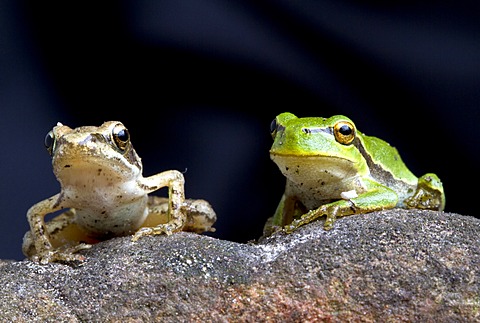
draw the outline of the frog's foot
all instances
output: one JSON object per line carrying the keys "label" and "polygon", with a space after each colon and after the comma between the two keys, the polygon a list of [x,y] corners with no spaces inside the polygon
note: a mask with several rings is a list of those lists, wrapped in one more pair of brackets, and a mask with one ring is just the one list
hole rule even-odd
{"label": "frog's foot", "polygon": [[31,257],[31,261],[37,262],[43,265],[53,262],[83,262],[87,257],[76,253],[80,251],[91,248],[92,245],[83,243],[77,245],[65,248],[55,249],[49,249],[39,252]]}
{"label": "frog's foot", "polygon": [[310,211],[303,215],[298,219],[294,220],[291,224],[285,226],[284,231],[288,233],[292,232],[301,226],[309,223],[325,215],[326,215],[326,219],[324,225],[324,229],[328,230],[332,229],[337,218],[348,215],[355,214],[357,211],[354,203],[350,200],[342,200],[323,205],[316,209]]}
{"label": "frog's foot", "polygon": [[332,213],[333,214],[327,214],[327,217],[324,224],[324,228],[325,230],[329,230],[332,229],[336,220],[337,219],[336,214]]}
{"label": "frog's foot", "polygon": [[[217,218],[216,214],[209,202],[202,199],[185,199],[181,207],[182,213],[186,215],[186,222],[182,230],[198,233],[209,232],[215,232],[215,228],[211,226],[216,222]],[[168,222],[169,213],[168,208],[168,198],[153,196],[149,196],[149,215],[141,227],[155,227],[156,225]]]}
{"label": "frog's foot", "polygon": [[209,202],[201,199],[186,199],[182,207],[183,212],[187,215],[187,219],[184,227],[183,228],[184,231],[189,231],[197,233],[210,232],[215,232],[216,229],[211,226],[216,222],[217,218],[216,214]]}
{"label": "frog's foot", "polygon": [[183,221],[172,221],[170,222],[165,224],[161,224],[153,227],[143,227],[138,230],[132,237],[132,241],[136,241],[142,237],[146,236],[163,234],[170,235],[174,233],[174,232],[181,231],[183,227],[184,223]]}
{"label": "frog's foot", "polygon": [[[282,228],[281,226],[273,225],[269,225],[269,226],[264,228],[262,237],[267,237],[279,232],[286,231],[285,227]],[[290,233],[292,232],[287,232]]]}
{"label": "frog's foot", "polygon": [[307,224],[316,220],[324,215],[328,215],[324,225],[324,230],[330,230],[333,226],[337,218],[337,214],[338,206],[334,204],[328,205],[323,205],[316,209],[312,210],[301,216],[301,218],[294,220],[291,224],[284,227],[284,231],[288,233],[292,232],[301,226]]}
{"label": "frog's foot", "polygon": [[428,173],[419,178],[416,191],[413,195],[405,200],[405,204],[406,204],[408,208],[429,209],[434,210],[438,210],[440,211],[444,209],[445,202],[445,198],[442,184],[438,177],[434,174]]}
{"label": "frog's foot", "polygon": [[365,212],[358,208],[353,201],[353,198],[348,200],[343,200],[332,203],[321,207],[324,212],[322,213],[326,215],[326,219],[324,225],[324,230],[329,230],[333,228],[335,222],[336,222],[337,218],[354,214],[363,213]]}
{"label": "frog's foot", "polygon": [[301,226],[309,223],[324,215],[325,214],[323,208],[319,208],[315,210],[312,210],[301,216],[301,218],[293,220],[289,225],[284,226],[283,231],[284,231],[289,234],[296,230],[297,229]]}

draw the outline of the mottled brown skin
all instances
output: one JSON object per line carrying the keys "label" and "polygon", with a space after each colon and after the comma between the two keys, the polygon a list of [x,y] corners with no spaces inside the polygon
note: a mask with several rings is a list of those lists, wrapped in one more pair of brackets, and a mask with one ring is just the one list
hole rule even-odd
{"label": "mottled brown skin", "polygon": [[[169,234],[183,230],[197,232],[215,231],[212,226],[216,220],[216,215],[208,202],[203,200],[185,199],[183,174],[175,170],[169,170],[146,178],[142,176],[142,164],[131,143],[128,131],[123,124],[117,121],[109,121],[98,127],[88,126],[72,129],[59,123],[46,137],[46,146],[51,155],[54,174],[61,185],[61,192],[34,205],[26,212],[31,230],[25,234],[22,248],[25,255],[36,261],[44,264],[55,261],[81,261],[85,258],[76,252],[82,249],[89,248],[90,244],[116,236],[133,235],[133,242],[146,235]],[[148,194],[164,187],[168,187],[168,198],[149,197]],[[69,209],[46,223],[44,219],[46,215],[64,209]]]}

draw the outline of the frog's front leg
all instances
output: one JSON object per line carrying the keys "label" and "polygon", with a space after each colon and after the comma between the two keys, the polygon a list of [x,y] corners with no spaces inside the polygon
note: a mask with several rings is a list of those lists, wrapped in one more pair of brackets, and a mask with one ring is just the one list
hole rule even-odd
{"label": "frog's front leg", "polygon": [[361,194],[355,197],[348,198],[349,193],[356,195],[355,192],[346,192],[344,199],[323,205],[316,209],[310,211],[294,221],[290,224],[284,227],[285,232],[290,233],[302,225],[307,224],[317,219],[322,216],[326,215],[326,219],[324,225],[324,229],[328,230],[332,228],[337,218],[340,217],[349,215],[366,213],[379,210],[392,208],[395,207],[398,201],[397,193],[389,188],[379,184],[372,182],[367,185],[367,192]]}
{"label": "frog's front leg", "polygon": [[64,213],[53,219],[47,225],[44,221],[45,215],[62,209],[60,201],[62,196],[57,194],[32,206],[27,213],[27,218],[31,229],[25,234],[22,247],[23,253],[35,261],[45,264],[56,261],[83,261],[86,257],[74,253],[91,246],[86,244],[76,244],[72,246],[64,247],[58,249],[53,246],[51,240],[51,235],[63,229],[73,222],[74,213],[70,211]]}
{"label": "frog's front leg", "polygon": [[153,227],[142,227],[133,236],[132,240],[135,241],[144,236],[150,235],[165,234],[169,235],[175,232],[182,230],[186,222],[186,216],[182,208],[185,199],[184,190],[184,178],[183,174],[175,170],[170,170],[142,179],[139,184],[149,193],[157,190],[163,187],[168,187],[168,221],[165,223],[157,225]]}

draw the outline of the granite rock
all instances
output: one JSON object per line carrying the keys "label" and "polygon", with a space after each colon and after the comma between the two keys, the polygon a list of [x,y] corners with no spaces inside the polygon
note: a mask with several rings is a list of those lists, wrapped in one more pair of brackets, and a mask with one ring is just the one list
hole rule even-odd
{"label": "granite rock", "polygon": [[174,322],[196,321],[231,322],[266,322],[271,321],[294,322],[317,321],[341,322],[348,321],[368,322],[389,321],[469,322],[480,320],[480,220],[470,216],[440,212],[395,209],[339,219],[332,230],[324,231],[321,219],[305,226],[291,234],[278,233],[259,241],[240,243],[216,239],[208,236],[183,232],[168,236],[145,237],[134,243],[129,237],[117,238],[102,242],[83,252],[87,258],[84,263],[56,263],[42,265],[29,261],[0,261],[0,320],[22,322],[94,322],[145,322],[151,321]]}

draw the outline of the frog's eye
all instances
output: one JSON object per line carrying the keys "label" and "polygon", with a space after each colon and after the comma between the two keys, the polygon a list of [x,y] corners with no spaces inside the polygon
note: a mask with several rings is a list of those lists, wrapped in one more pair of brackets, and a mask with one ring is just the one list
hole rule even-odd
{"label": "frog's eye", "polygon": [[334,135],[337,141],[342,144],[347,145],[351,143],[354,140],[355,136],[355,129],[354,125],[350,122],[346,121],[340,121],[334,125]]}
{"label": "frog's eye", "polygon": [[121,151],[125,151],[127,148],[129,144],[130,140],[130,136],[128,130],[121,124],[116,124],[112,131],[112,135],[113,141],[116,145]]}
{"label": "frog's eye", "polygon": [[273,119],[270,125],[270,130],[272,138],[275,139],[275,135],[276,136],[278,131],[281,131],[285,129],[280,123],[279,124],[276,117],[275,119]]}
{"label": "frog's eye", "polygon": [[277,130],[277,122],[276,118],[274,119],[273,119],[270,125],[270,132],[273,138],[275,137]]}
{"label": "frog's eye", "polygon": [[50,156],[54,155],[53,154],[55,143],[55,137],[53,131],[49,131],[45,137],[44,142],[44,144]]}

